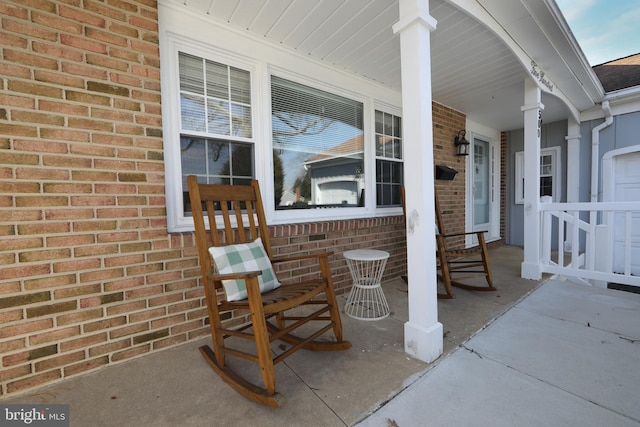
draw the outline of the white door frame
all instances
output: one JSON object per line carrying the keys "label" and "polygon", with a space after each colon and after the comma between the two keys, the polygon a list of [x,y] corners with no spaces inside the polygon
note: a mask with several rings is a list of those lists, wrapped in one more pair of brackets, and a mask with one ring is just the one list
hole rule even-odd
{"label": "white door frame", "polygon": [[[488,232],[485,236],[486,241],[491,241],[500,239],[500,180],[501,160],[500,141],[500,132],[467,120],[467,135],[472,145],[476,138],[489,142],[489,198],[490,202],[489,213],[489,228]],[[473,210],[473,144],[469,150],[470,154],[466,159],[466,194],[465,227],[466,231],[478,231],[474,229]],[[465,243],[467,247],[477,244],[477,239],[475,235],[468,235]]]}

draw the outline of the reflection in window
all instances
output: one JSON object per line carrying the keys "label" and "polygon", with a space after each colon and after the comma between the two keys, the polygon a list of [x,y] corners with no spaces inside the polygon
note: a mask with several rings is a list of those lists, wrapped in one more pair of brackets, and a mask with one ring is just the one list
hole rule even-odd
{"label": "reflection in window", "polygon": [[193,174],[198,176],[201,182],[212,183],[248,184],[254,175],[254,154],[252,136],[250,81],[250,72],[180,52],[179,57],[181,134],[180,141],[183,199],[185,212],[189,211],[186,182],[186,176]]}
{"label": "reflection in window", "polygon": [[272,120],[275,202],[276,209],[327,207],[350,207],[364,205],[363,193],[365,185],[363,118],[363,103],[277,77],[271,76]]}
{"label": "reflection in window", "polygon": [[376,166],[376,201],[378,207],[397,206],[401,206],[400,193],[400,187],[403,182],[403,162],[401,126],[401,118],[391,114],[375,110],[375,117]]}

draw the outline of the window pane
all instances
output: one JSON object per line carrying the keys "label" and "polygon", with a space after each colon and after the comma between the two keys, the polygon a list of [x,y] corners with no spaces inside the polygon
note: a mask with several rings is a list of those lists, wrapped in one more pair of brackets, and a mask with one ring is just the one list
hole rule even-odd
{"label": "window pane", "polygon": [[251,102],[250,95],[251,97],[250,88],[250,73],[246,71],[231,67],[230,70],[231,92],[231,101],[239,103],[250,104]]}
{"label": "window pane", "polygon": [[204,84],[203,63],[202,59],[189,55],[185,54],[181,52],[179,55],[180,90],[197,94],[204,94]]}
{"label": "window pane", "polygon": [[401,206],[400,195],[400,187],[403,181],[403,163],[395,161],[378,160],[376,162],[376,175],[377,205],[380,206]]}
{"label": "window pane", "polygon": [[183,194],[185,213],[189,211],[186,189],[186,176],[193,174],[199,177],[200,182],[230,184],[248,184],[254,176],[254,147],[251,141],[247,142],[252,136],[250,72],[180,52],[179,57],[181,133],[180,138]]}
{"label": "window pane", "polygon": [[206,83],[207,91],[206,95],[209,97],[213,97],[226,100],[229,99],[229,89],[228,68],[226,65],[210,61],[206,61]]}
{"label": "window pane", "polygon": [[376,202],[378,207],[391,206],[397,206],[401,205],[399,188],[403,181],[402,145],[401,132],[401,118],[392,114],[376,111],[376,154],[377,158],[376,163]]}
{"label": "window pane", "polygon": [[401,140],[400,140],[396,138],[396,139],[393,140],[393,157],[397,159],[402,159],[402,147]]}
{"label": "window pane", "polygon": [[206,173],[206,162],[204,162],[206,149],[205,141],[186,137],[182,137],[181,142],[182,168],[183,176],[187,176],[192,174],[201,175]]}
{"label": "window pane", "polygon": [[198,138],[181,137],[182,168],[183,174],[186,183],[186,176],[193,174],[203,177],[202,182],[217,183],[223,178],[228,182],[234,182],[238,179],[247,180],[253,178],[253,145],[237,143],[221,140],[210,140]]}
{"label": "window pane", "polygon": [[207,147],[206,166],[207,166],[206,171],[208,176],[229,176],[229,168],[228,168],[230,156],[230,144],[223,141],[208,141]]}
{"label": "window pane", "polygon": [[237,137],[250,138],[252,137],[251,114],[251,107],[242,105],[233,104],[231,105],[232,115],[232,135]]}
{"label": "window pane", "polygon": [[362,201],[362,190],[364,186],[364,162],[363,103],[273,76],[271,81],[272,99],[272,124],[275,200],[277,209],[298,208],[359,206]]}
{"label": "window pane", "polygon": [[401,118],[396,116],[393,116],[393,136],[398,137],[396,138],[401,138]]}
{"label": "window pane", "polygon": [[540,196],[553,196],[553,178],[551,177],[541,177],[540,180]]}
{"label": "window pane", "polygon": [[229,120],[230,116],[229,111],[230,110],[228,102],[217,100],[210,100],[207,102],[208,122],[208,133],[219,135],[230,135],[230,125]]}
{"label": "window pane", "polygon": [[205,115],[205,110],[204,97],[196,96],[197,95],[181,94],[181,125],[183,130],[188,131],[206,132]]}
{"label": "window pane", "polygon": [[375,132],[378,134],[382,134],[384,133],[383,128],[384,127],[383,123],[383,119],[384,113],[376,110],[375,113]]}
{"label": "window pane", "polygon": [[226,136],[231,135],[244,138],[252,138],[251,109],[251,97],[250,72],[232,67],[227,65],[181,53],[179,57],[181,101],[181,122],[183,131],[205,132],[211,135]]}

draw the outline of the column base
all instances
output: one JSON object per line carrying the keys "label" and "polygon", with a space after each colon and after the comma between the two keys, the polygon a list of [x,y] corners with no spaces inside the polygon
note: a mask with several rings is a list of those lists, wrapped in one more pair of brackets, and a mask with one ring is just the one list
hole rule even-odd
{"label": "column base", "polygon": [[443,351],[443,325],[438,322],[428,328],[424,328],[414,323],[406,322],[404,328],[405,352],[413,357],[428,363],[432,362],[442,355]]}
{"label": "column base", "polygon": [[541,267],[539,263],[529,263],[523,262],[521,265],[521,277],[526,279],[535,280],[539,280],[542,278],[542,274]]}

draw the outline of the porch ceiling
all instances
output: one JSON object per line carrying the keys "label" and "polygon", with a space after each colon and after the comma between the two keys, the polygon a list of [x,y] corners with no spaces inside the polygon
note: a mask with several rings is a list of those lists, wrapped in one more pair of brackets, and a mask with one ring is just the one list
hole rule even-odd
{"label": "porch ceiling", "polygon": [[[393,33],[392,27],[399,19],[398,1],[385,0],[165,0],[183,5],[219,24],[226,25],[341,69],[373,80],[397,90],[401,90],[400,53],[399,36]],[[430,0],[430,13],[438,21],[437,28],[431,35],[433,100],[465,113],[475,121],[499,130],[509,130],[523,128],[522,112],[524,80],[529,71],[491,29],[444,0]],[[523,39],[543,33],[532,17],[522,18],[523,11],[527,12],[529,0],[509,2],[510,8],[499,7],[492,1],[477,1],[485,9],[494,9],[507,24],[511,24],[511,33]],[[527,52],[537,63],[551,66],[560,57],[546,39],[533,45],[532,52]],[[544,120],[550,122],[566,118],[568,109],[554,96],[543,95]],[[554,82],[568,84],[577,79],[573,76],[566,77],[568,64],[564,61],[556,67]],[[588,96],[583,96],[576,105],[582,110],[594,105]]]}

